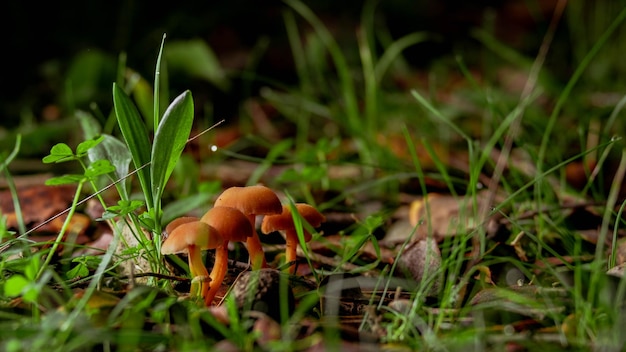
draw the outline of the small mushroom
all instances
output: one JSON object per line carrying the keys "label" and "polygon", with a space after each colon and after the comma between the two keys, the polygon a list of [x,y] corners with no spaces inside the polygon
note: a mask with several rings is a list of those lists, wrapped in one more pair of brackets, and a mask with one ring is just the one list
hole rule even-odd
{"label": "small mushroom", "polygon": [[[254,185],[243,187],[231,187],[227,189],[219,196],[215,202],[215,206],[223,206],[235,208],[241,211],[248,219],[254,230],[255,228],[255,217],[258,215],[264,215],[279,214],[282,210],[282,205],[276,194],[270,188],[260,185]],[[268,267],[262,245],[255,230],[253,235],[249,237],[246,242],[251,264],[253,269],[264,268]]]}
{"label": "small mushroom", "polygon": [[228,242],[244,242],[249,238],[254,235],[254,230],[248,219],[242,212],[235,208],[220,206],[215,206],[204,214],[201,221],[216,229],[221,234],[222,242],[217,246],[214,266],[209,276],[211,280],[209,284],[210,288],[205,286],[202,295],[205,299],[206,306],[210,306],[224,279],[228,265]]}
{"label": "small mushroom", "polygon": [[[276,231],[284,231],[286,242],[286,262],[289,263],[288,272],[292,275],[295,270],[296,250],[299,242],[296,228],[294,222],[294,218],[291,212],[291,207],[285,204],[282,209],[282,213],[277,215],[268,215],[263,220],[261,228],[262,232],[266,234]],[[324,215],[320,213],[313,207],[307,204],[299,203],[294,205],[300,216],[314,228],[320,226],[325,220]],[[306,242],[310,241],[312,235],[303,227],[304,241]]]}
{"label": "small mushroom", "polygon": [[173,220],[169,223],[168,224],[165,229],[165,233],[168,235],[177,227],[183,224],[200,220],[199,218],[190,216],[182,216]]}
{"label": "small mushroom", "polygon": [[[168,237],[162,244],[161,249],[161,253],[165,255],[170,254],[187,253],[188,257],[189,269],[192,280],[190,294],[193,298],[203,291],[205,286],[205,281],[209,276],[208,272],[202,261],[201,250],[211,249],[215,248],[222,243],[222,239],[216,229],[203,222],[195,220],[174,225],[170,227],[169,225],[165,228],[171,230]],[[202,281],[198,288],[198,280]]]}

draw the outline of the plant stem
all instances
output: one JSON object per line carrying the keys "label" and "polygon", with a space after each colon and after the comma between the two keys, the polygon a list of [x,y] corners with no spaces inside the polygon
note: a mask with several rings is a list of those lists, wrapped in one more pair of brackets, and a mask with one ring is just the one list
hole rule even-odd
{"label": "plant stem", "polygon": [[50,249],[48,254],[43,264],[37,273],[36,280],[39,279],[50,263],[54,254],[57,250],[67,230],[72,218],[79,200],[83,184],[87,179],[82,179],[78,184],[72,203],[66,218],[59,233]]}

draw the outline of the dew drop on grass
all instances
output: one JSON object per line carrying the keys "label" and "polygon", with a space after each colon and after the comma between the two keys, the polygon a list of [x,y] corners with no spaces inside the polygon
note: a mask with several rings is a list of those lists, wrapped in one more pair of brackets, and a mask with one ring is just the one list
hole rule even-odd
{"label": "dew drop on grass", "polygon": [[212,145],[209,147],[212,152],[216,152],[218,149],[218,147],[216,145]]}

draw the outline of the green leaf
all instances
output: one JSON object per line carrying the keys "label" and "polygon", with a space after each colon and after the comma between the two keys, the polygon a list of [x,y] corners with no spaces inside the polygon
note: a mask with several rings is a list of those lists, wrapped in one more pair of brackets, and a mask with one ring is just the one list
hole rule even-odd
{"label": "green leaf", "polygon": [[192,96],[190,91],[186,91],[180,95],[170,104],[163,117],[159,125],[155,135],[152,151],[152,162],[151,167],[153,204],[159,204],[165,186],[185,146],[190,133],[193,121],[194,108]]}
{"label": "green leaf", "polygon": [[65,277],[68,279],[73,279],[81,277],[85,277],[89,275],[89,271],[85,264],[83,263],[79,263],[71,269],[65,273]]}
{"label": "green leaf", "polygon": [[154,219],[156,218],[155,214],[154,209],[149,210],[151,211],[147,211],[139,215],[139,219],[142,226],[147,229],[154,229],[156,228],[156,224]]}
{"label": "green leaf", "polygon": [[181,71],[189,75],[207,80],[222,90],[227,90],[230,84],[225,73],[220,64],[219,60],[213,51],[204,40],[196,39],[194,40],[170,42],[165,50],[168,66],[171,70],[180,72]]}
{"label": "green leaf", "polygon": [[58,143],[52,147],[49,155],[43,158],[43,163],[56,163],[63,162],[76,159],[76,157],[71,149],[67,144],[63,143]]}
{"label": "green leaf", "polygon": [[85,176],[83,175],[72,174],[70,175],[65,175],[51,178],[45,181],[45,185],[52,186],[53,186],[78,183],[85,180]]}
{"label": "green leaf", "polygon": [[104,138],[103,136],[99,136],[96,138],[87,140],[82,142],[77,146],[76,151],[76,156],[78,157],[82,157],[86,155],[89,149],[90,149],[101,143]]}
{"label": "green leaf", "polygon": [[[113,100],[118,123],[120,129],[132,156],[133,162],[136,168],[140,168],[149,163],[150,159],[151,147],[146,126],[135,106],[130,99],[122,89],[114,83],[113,88]],[[137,172],[149,208],[153,207],[152,198],[148,196],[151,189],[150,168],[143,168]]]}
{"label": "green leaf", "polygon": [[[153,116],[153,111],[154,101],[153,92],[152,88],[149,82],[142,77],[136,72],[133,73],[137,76],[137,80],[133,86],[131,93],[137,107],[142,116]],[[154,130],[153,120],[148,120],[145,122],[150,124],[147,126],[148,130]]]}
{"label": "green leaf", "polygon": [[[127,176],[129,172],[129,167],[132,160],[132,156],[127,147],[123,142],[113,136],[107,134],[103,134],[104,139],[102,143],[89,150],[88,155],[90,161],[94,162],[98,160],[109,160],[112,165],[114,166],[117,179],[121,179]],[[126,186],[126,182],[122,181],[116,185],[122,194],[127,196]]]}
{"label": "green leaf", "polygon": [[136,200],[120,200],[117,205],[109,206],[102,216],[103,220],[111,219],[118,216],[124,216],[137,210],[145,205],[144,201]]}
{"label": "green leaf", "polygon": [[102,130],[99,122],[94,118],[92,114],[81,110],[77,110],[75,114],[76,118],[78,119],[80,124],[83,131],[84,137],[86,139],[93,139],[100,135]]}
{"label": "green leaf", "polygon": [[90,164],[85,171],[84,175],[89,178],[94,178],[98,176],[105,175],[115,171],[115,166],[112,165],[109,160],[103,159],[102,160],[98,160]]}
{"label": "green leaf", "polygon": [[26,278],[34,281],[35,280],[40,269],[40,262],[38,259],[32,258],[34,259],[28,261],[26,266],[24,268],[24,274]]}
{"label": "green leaf", "polygon": [[4,295],[8,297],[15,297],[20,295],[26,286],[31,283],[23,276],[18,274],[15,274],[6,280],[4,287]]}

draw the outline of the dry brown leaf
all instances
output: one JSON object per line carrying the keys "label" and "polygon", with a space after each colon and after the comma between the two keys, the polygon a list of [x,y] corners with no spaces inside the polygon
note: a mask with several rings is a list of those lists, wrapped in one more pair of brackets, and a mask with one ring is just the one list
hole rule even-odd
{"label": "dry brown leaf", "polygon": [[[428,194],[428,195],[412,202],[409,211],[409,220],[411,225],[416,226],[416,238],[423,238],[432,237],[439,241],[443,240],[446,237],[455,236],[459,234],[466,234],[470,232],[480,225],[479,220],[475,218],[474,204],[471,198],[467,196],[455,197],[451,195],[437,194]],[[482,192],[477,194],[476,199],[476,210],[480,209],[487,200],[486,193]]]}
{"label": "dry brown leaf", "polygon": [[[34,227],[65,210],[71,205],[74,195],[76,187],[72,185],[54,186],[36,185],[19,189],[17,194],[24,221],[28,228]],[[7,228],[18,228],[17,218],[11,194],[9,190],[0,191],[0,208],[3,214],[7,216]],[[51,228],[47,225],[42,227],[42,231],[54,231],[55,227]]]}
{"label": "dry brown leaf", "polygon": [[617,241],[617,247],[616,264],[619,264],[626,263],[626,238],[622,238]]}
{"label": "dry brown leaf", "polygon": [[[420,239],[408,245],[398,258],[398,266],[400,270],[408,272],[416,282],[420,282],[434,273],[441,267],[441,254],[436,242],[431,239]],[[437,292],[441,283],[439,278],[437,278],[428,293],[433,294]]]}

